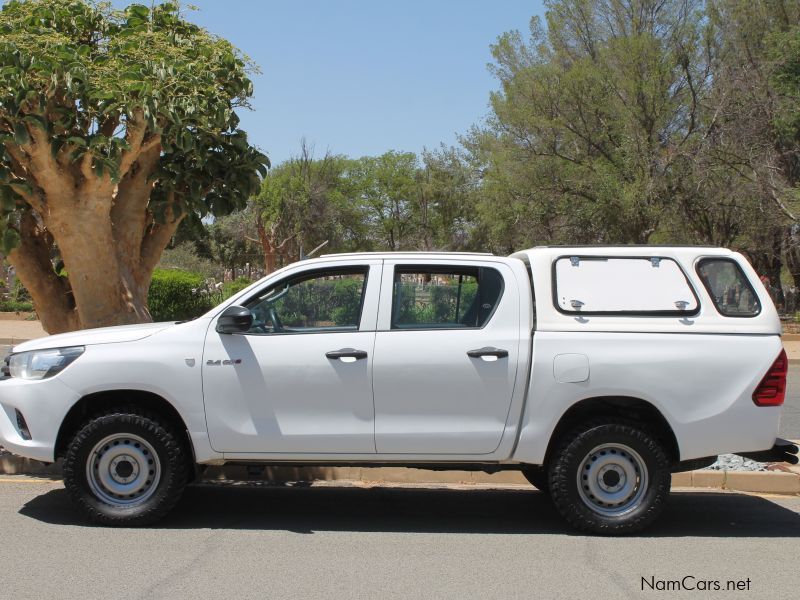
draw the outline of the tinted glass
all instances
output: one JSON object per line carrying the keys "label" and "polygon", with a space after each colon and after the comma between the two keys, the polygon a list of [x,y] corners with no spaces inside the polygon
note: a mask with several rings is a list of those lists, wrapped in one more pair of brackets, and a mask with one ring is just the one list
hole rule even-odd
{"label": "tinted glass", "polygon": [[751,285],[737,263],[729,259],[704,259],[698,264],[697,272],[713,301],[718,312],[724,316],[737,317],[750,317],[759,314],[761,309],[760,303]]}
{"label": "tinted glass", "polygon": [[280,283],[248,302],[246,306],[253,314],[254,320],[250,333],[296,333],[322,331],[357,330],[359,325],[362,303],[367,271],[363,269],[356,272],[328,272],[316,273]]}
{"label": "tinted glass", "polygon": [[501,296],[503,284],[501,274],[492,268],[476,268],[431,270],[424,268],[402,268],[395,269],[393,296],[393,310],[392,329],[455,328],[482,327],[492,314]]}

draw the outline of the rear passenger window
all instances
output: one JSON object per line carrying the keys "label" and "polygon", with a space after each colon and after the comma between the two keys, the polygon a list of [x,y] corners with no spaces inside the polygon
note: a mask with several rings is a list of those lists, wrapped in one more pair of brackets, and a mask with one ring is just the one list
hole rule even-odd
{"label": "rear passenger window", "polygon": [[562,312],[573,314],[601,314],[685,315],[695,313],[699,307],[699,302],[683,271],[673,259],[659,257],[632,257],[615,258],[570,256],[557,259],[554,268],[554,301]]}
{"label": "rear passenger window", "polygon": [[733,317],[750,317],[758,315],[761,310],[760,302],[753,288],[738,264],[730,259],[714,258],[700,260],[697,267],[698,274],[712,299],[718,312],[724,316]]}
{"label": "rear passenger window", "polygon": [[503,281],[501,274],[493,268],[473,267],[403,267],[395,267],[392,306],[392,329],[465,328],[481,328],[490,318],[502,295]]}

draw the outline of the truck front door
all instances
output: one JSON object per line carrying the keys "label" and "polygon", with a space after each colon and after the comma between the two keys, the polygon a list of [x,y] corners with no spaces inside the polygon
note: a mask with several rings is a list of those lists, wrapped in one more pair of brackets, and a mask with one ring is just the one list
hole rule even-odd
{"label": "truck front door", "polygon": [[374,413],[372,387],[373,350],[381,269],[381,261],[366,259],[358,263],[350,262],[298,267],[241,302],[255,317],[250,331],[242,334],[224,334],[216,332],[214,319],[207,333],[202,366],[203,390],[210,441],[215,450],[227,453],[374,454]]}

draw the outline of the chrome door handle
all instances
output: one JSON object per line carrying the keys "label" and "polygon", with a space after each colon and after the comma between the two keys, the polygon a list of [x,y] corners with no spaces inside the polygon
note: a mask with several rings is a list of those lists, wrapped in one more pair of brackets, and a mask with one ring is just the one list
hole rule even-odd
{"label": "chrome door handle", "polygon": [[368,355],[366,351],[361,350],[357,350],[350,348],[343,348],[339,350],[330,351],[326,353],[326,357],[330,359],[351,358],[358,360],[362,359],[366,359]]}
{"label": "chrome door handle", "polygon": [[475,349],[467,351],[467,355],[471,358],[478,358],[486,356],[493,356],[499,358],[503,358],[508,357],[509,354],[507,350],[487,346],[479,349]]}

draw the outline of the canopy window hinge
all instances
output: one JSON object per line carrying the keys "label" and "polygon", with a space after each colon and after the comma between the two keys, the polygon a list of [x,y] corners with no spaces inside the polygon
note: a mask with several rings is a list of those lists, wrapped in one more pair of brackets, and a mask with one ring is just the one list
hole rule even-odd
{"label": "canopy window hinge", "polygon": [[652,267],[657,268],[660,266],[661,258],[655,257],[651,257],[650,260]]}
{"label": "canopy window hinge", "polygon": [[580,258],[576,256],[571,256],[570,259],[571,266],[576,267],[578,267],[580,263]]}

